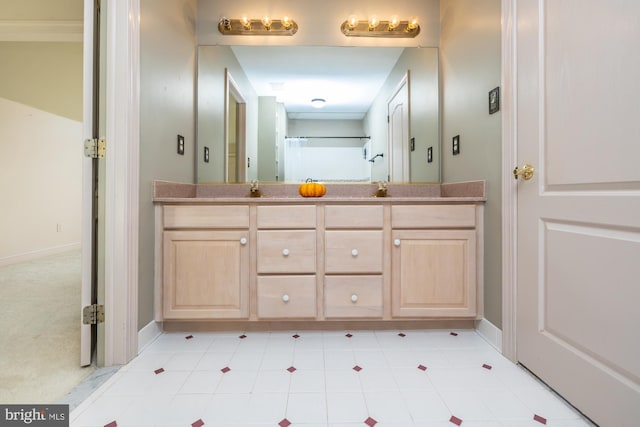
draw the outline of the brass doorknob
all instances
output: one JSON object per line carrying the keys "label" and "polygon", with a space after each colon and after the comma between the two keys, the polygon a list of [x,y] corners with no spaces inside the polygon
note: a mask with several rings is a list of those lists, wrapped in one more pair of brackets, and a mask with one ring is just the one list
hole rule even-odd
{"label": "brass doorknob", "polygon": [[524,180],[529,180],[533,177],[535,170],[530,164],[524,164],[522,168],[515,167],[513,171],[514,177],[517,180],[519,176],[523,176]]}

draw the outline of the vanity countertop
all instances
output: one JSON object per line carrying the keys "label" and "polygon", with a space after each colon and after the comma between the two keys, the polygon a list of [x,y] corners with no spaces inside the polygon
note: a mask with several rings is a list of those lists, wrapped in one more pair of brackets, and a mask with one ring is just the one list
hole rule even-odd
{"label": "vanity countertop", "polygon": [[326,195],[322,197],[303,197],[298,194],[299,183],[257,183],[262,197],[250,197],[250,183],[193,184],[164,181],[154,181],[153,202],[161,204],[190,203],[280,203],[384,203],[478,203],[486,201],[486,180],[451,183],[387,183],[387,197],[373,197],[378,187],[378,183],[326,183]]}

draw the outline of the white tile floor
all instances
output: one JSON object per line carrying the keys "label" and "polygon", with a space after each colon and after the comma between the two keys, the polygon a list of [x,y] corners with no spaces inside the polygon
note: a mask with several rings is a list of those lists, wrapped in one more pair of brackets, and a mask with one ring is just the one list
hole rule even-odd
{"label": "white tile floor", "polygon": [[164,427],[289,426],[352,426],[401,427],[420,426],[451,427],[459,424],[465,427],[592,426],[588,422],[524,370],[505,359],[474,331],[410,331],[299,332],[175,333],[163,334],[140,355],[117,373],[71,413],[71,427],[125,427],[160,426]]}

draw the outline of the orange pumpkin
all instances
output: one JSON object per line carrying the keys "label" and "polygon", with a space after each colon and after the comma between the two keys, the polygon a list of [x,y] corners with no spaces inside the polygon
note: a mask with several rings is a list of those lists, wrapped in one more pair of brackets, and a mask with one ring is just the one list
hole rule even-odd
{"label": "orange pumpkin", "polygon": [[299,186],[299,194],[304,197],[323,197],[326,193],[326,186],[320,183],[314,182],[310,179],[307,179],[307,181]]}

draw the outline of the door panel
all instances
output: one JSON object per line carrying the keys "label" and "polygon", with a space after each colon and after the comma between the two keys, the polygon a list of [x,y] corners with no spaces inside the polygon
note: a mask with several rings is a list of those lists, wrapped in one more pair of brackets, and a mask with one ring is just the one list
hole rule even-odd
{"label": "door panel", "polygon": [[[578,2],[517,1],[517,138],[518,166],[529,163],[537,169],[531,181],[518,181],[517,312],[517,359],[599,425],[633,425],[640,416],[640,341],[637,336],[640,323],[638,278],[640,274],[640,172],[631,159],[640,159],[640,111],[636,99],[639,93],[640,54],[637,48],[640,32],[637,22],[640,3],[624,1],[600,2],[593,0]],[[594,32],[593,28],[608,28],[608,32]],[[636,96],[619,96],[630,92]]]}
{"label": "door panel", "polygon": [[395,93],[388,103],[389,149],[389,180],[396,182],[408,182],[410,177],[409,164],[409,105],[408,74],[400,83]]}

